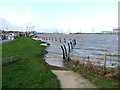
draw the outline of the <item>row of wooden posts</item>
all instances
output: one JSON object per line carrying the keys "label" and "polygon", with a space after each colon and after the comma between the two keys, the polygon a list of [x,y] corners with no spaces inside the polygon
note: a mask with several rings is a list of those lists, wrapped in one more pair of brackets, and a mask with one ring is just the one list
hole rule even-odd
{"label": "row of wooden posts", "polygon": [[68,47],[67,49],[66,46],[67,45],[62,45],[61,47],[63,54],[63,59],[68,59],[69,61],[70,57],[70,53],[73,48],[76,44],[76,40],[74,38],[73,40],[69,39],[71,40],[67,43]]}
{"label": "row of wooden posts", "polygon": [[[61,47],[63,55],[63,59],[71,60],[70,59],[70,53],[75,45],[76,45],[76,40],[75,39],[71,40],[73,39],[69,39],[69,42],[67,43],[67,41],[64,37],[63,42],[66,43],[68,44],[67,45],[62,45]],[[49,40],[53,41],[57,41],[61,43],[62,41],[62,39],[60,38],[53,37],[55,38],[51,37],[52,38],[48,37],[41,37],[43,41],[44,40],[48,40],[51,41]],[[103,68],[106,73],[106,53],[104,56],[104,60],[103,61],[104,63]],[[89,59],[90,57],[88,55],[88,60],[90,63]]]}
{"label": "row of wooden posts", "polygon": [[[50,37],[52,38],[48,37],[42,37],[42,40],[47,40],[51,41],[49,40],[54,41],[59,41],[61,44],[62,40],[63,39],[59,38],[54,37],[56,38]],[[67,40],[64,38],[63,41],[65,44]]]}
{"label": "row of wooden posts", "polygon": [[[73,40],[71,39],[70,38],[68,44],[67,41],[64,37],[64,39],[53,37],[55,38],[51,37],[41,37],[43,41],[44,40],[48,40],[51,41],[49,40],[54,41],[59,41],[60,43],[65,42],[63,43],[67,43],[68,47],[68,48],[66,48],[67,46],[66,45],[62,45],[61,47],[63,54],[63,59],[70,59],[70,53],[73,48],[76,44],[76,40],[74,38]],[[62,42],[62,40],[63,40],[63,41]]]}

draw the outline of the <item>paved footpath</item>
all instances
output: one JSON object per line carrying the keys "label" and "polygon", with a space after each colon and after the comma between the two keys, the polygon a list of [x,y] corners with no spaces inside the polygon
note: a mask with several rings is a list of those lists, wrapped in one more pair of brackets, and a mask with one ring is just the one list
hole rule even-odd
{"label": "paved footpath", "polygon": [[79,74],[72,71],[68,71],[56,70],[52,70],[52,71],[57,77],[60,81],[61,85],[61,88],[96,88],[96,86],[94,85],[88,80],[83,77]]}
{"label": "paved footpath", "polygon": [[12,41],[13,40],[2,40],[1,39],[0,44]]}

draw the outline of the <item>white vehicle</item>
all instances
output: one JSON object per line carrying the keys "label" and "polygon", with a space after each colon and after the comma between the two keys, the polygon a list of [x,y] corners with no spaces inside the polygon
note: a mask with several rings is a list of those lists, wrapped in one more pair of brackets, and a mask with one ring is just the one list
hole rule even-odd
{"label": "white vehicle", "polygon": [[14,40],[14,33],[9,33],[7,37],[8,37],[9,40]]}

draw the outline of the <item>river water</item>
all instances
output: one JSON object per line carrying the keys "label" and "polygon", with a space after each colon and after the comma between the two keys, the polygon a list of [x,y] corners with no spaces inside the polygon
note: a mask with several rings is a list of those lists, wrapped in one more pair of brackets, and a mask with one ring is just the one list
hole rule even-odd
{"label": "river water", "polygon": [[[71,52],[71,59],[75,60],[79,60],[83,58],[85,58],[89,56],[90,57],[90,61],[97,65],[97,63],[101,64],[102,66],[103,62],[104,54],[106,53],[108,55],[107,58],[107,67],[112,67],[114,63],[114,67],[117,66],[118,66],[118,60],[119,62],[118,57],[119,57],[118,52],[119,51],[118,48],[118,35],[111,35],[95,34],[38,34],[39,38],[40,39],[44,41],[46,41],[50,43],[51,45],[47,48],[47,52],[48,51],[50,52],[46,55],[47,59],[46,57],[46,62],[47,62],[53,65],[59,66],[63,66],[62,51],[60,47],[60,46],[64,44],[67,48],[67,43],[64,43],[64,38],[65,38],[67,42],[71,39],[76,39],[77,44]],[[43,40],[43,37],[48,37],[48,40]],[[61,38],[61,42],[59,42],[59,38]],[[58,40],[56,41],[55,42],[55,37]],[[50,41],[49,39],[50,37]],[[52,39],[53,37],[53,41]],[[56,62],[58,63],[55,63]]]}

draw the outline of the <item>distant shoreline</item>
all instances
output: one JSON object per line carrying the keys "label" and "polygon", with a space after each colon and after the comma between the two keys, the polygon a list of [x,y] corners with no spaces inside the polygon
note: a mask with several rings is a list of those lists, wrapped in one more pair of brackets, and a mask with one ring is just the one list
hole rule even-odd
{"label": "distant shoreline", "polygon": [[[95,34],[99,35],[97,34],[102,35],[120,35],[120,33],[68,33],[71,34],[77,34],[75,35],[82,34],[90,34],[97,35]],[[64,33],[37,33],[40,34],[66,34]]]}
{"label": "distant shoreline", "polygon": [[120,33],[69,33],[72,34],[96,34],[109,35],[120,35]]}

